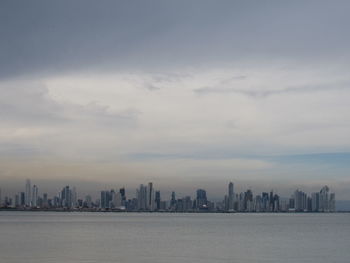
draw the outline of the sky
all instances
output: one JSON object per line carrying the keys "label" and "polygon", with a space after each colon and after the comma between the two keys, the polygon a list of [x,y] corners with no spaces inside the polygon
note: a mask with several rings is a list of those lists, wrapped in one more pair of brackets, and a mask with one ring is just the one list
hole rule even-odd
{"label": "sky", "polygon": [[256,191],[275,189],[282,195],[289,196],[296,187],[306,191],[318,191],[325,183],[336,193],[337,199],[350,200],[350,112],[349,108],[350,94],[350,28],[350,1],[187,1],[106,1],[77,0],[73,1],[27,1],[5,0],[0,3],[0,187],[6,192],[23,190],[25,178],[30,178],[42,189],[53,192],[68,184],[75,184],[81,193],[124,186],[133,191],[139,184],[151,181],[167,193],[174,189],[180,194],[192,194],[196,188],[207,188],[209,197],[221,197],[226,190],[228,182],[235,181],[237,190],[252,188]]}

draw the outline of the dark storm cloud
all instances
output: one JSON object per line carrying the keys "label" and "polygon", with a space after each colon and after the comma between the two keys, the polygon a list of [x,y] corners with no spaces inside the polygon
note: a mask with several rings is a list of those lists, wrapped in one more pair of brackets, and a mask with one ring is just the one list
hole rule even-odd
{"label": "dark storm cloud", "polygon": [[87,68],[107,68],[111,66],[121,69],[143,69],[202,65],[220,63],[233,63],[238,60],[251,60],[283,58],[294,59],[321,58],[346,60],[350,37],[348,24],[350,19],[347,12],[350,6],[349,1],[293,1],[289,2],[271,1],[89,1],[0,1],[0,78],[32,73],[43,74]]}

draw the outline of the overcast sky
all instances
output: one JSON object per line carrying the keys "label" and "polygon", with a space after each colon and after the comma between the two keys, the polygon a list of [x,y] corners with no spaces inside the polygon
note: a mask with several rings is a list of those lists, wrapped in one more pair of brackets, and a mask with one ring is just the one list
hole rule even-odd
{"label": "overcast sky", "polygon": [[275,189],[287,197],[296,186],[306,191],[315,191],[325,184],[335,191],[338,199],[350,199],[350,49],[350,1],[344,1],[140,1],[25,1],[5,0],[0,2],[0,187],[6,191],[23,190],[25,178],[30,178],[43,190],[54,191],[66,184],[75,184],[80,192],[97,191],[103,188],[126,186],[133,191],[137,185],[151,181],[166,192],[175,189],[181,194],[190,194],[198,187],[207,188],[209,197],[222,196],[229,181],[235,181],[239,191],[251,187],[257,191]]}

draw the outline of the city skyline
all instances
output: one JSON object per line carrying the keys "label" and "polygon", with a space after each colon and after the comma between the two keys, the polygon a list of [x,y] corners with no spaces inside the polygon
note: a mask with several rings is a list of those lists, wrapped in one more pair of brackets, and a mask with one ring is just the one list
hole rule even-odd
{"label": "city skyline", "polygon": [[289,198],[278,195],[274,190],[255,195],[252,189],[248,189],[243,192],[236,191],[233,182],[229,182],[227,186],[227,191],[221,201],[213,200],[209,198],[205,189],[196,189],[195,195],[177,196],[176,191],[172,191],[169,198],[164,198],[160,189],[155,189],[151,181],[147,185],[141,184],[136,190],[134,195],[128,196],[125,186],[119,189],[104,190],[100,191],[100,198],[94,199],[90,193],[85,196],[79,195],[76,187],[65,186],[57,194],[50,197],[47,192],[39,193],[39,187],[35,184],[31,185],[31,179],[26,179],[25,184],[24,191],[16,194],[12,197],[6,196],[2,197],[2,192],[0,188],[0,208],[25,209],[35,210],[39,209],[50,210],[65,209],[63,210],[110,211],[149,212],[263,212],[336,212],[336,204],[335,193],[330,192],[329,186],[323,186],[321,190],[309,194],[297,188]]}

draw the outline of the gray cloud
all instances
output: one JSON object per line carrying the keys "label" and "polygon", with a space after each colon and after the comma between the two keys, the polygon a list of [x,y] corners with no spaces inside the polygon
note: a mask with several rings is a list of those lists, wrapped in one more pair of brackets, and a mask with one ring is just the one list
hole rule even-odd
{"label": "gray cloud", "polygon": [[73,122],[86,123],[93,122],[93,125],[106,125],[110,127],[116,126],[123,127],[137,124],[137,116],[141,113],[135,109],[128,109],[118,112],[111,111],[108,106],[101,105],[93,101],[85,105],[80,105],[68,103],[60,103],[51,98],[47,87],[39,81],[22,80],[18,81],[0,83],[0,90],[1,94],[0,101],[0,120],[4,122],[25,126],[42,125],[59,125],[72,124]]}
{"label": "gray cloud", "polygon": [[130,2],[105,0],[101,1],[62,1],[51,3],[41,0],[27,2],[15,1],[1,1],[0,6],[0,77],[5,78],[21,75],[34,74],[53,74],[81,70],[108,70],[112,67],[121,70],[170,69],[188,67],[202,67],[226,64],[236,64],[242,61],[269,63],[273,61],[290,60],[310,61],[342,61],[346,63],[350,36],[347,25],[350,21],[347,11],[350,5],[348,1],[295,1],[284,3],[277,1],[264,2],[258,1],[168,1],[140,1]]}
{"label": "gray cloud", "polygon": [[262,87],[258,89],[248,88],[242,89],[244,88],[226,87],[221,86],[217,87],[204,87],[193,90],[195,91],[193,92],[199,95],[215,94],[220,94],[235,93],[244,95],[255,98],[262,98],[271,96],[276,95],[290,93],[310,93],[324,91],[341,90],[346,89],[350,89],[350,83],[336,83],[332,84],[327,84],[296,86],[283,87],[279,89],[270,89]]}

